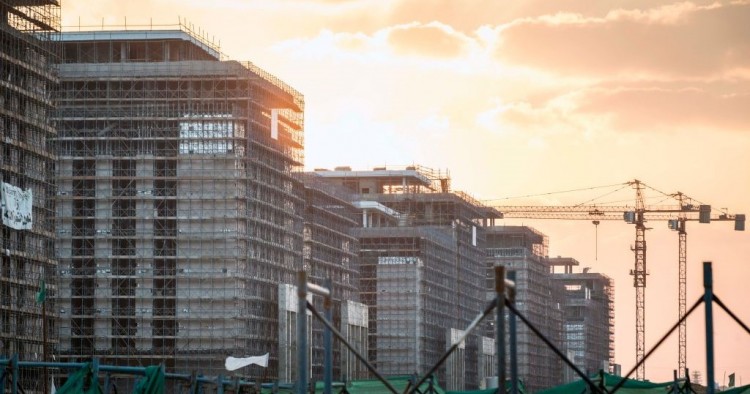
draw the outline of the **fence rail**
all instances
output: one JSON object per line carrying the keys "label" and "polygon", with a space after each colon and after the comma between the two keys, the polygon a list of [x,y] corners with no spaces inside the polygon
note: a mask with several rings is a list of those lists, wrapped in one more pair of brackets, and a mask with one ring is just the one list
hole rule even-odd
{"label": "fence rail", "polygon": [[[497,375],[499,379],[497,392],[517,394],[519,377],[516,362],[516,319],[520,319],[550,349],[583,380],[591,393],[613,394],[623,387],[631,376],[702,303],[705,307],[706,345],[707,394],[715,394],[713,326],[713,304],[715,303],[750,335],[750,328],[733,313],[714,293],[711,262],[704,262],[704,293],[692,306],[624,377],[617,377],[616,384],[606,383],[603,375],[598,379],[591,379],[571,361],[515,307],[515,289],[514,272],[509,272],[509,279],[505,279],[505,267],[495,267],[495,299],[488,303],[432,367],[420,379],[411,379],[402,393],[433,393],[433,378],[436,371],[467,337],[492,311],[496,312]],[[303,313],[307,310],[325,326],[324,339],[325,356],[324,393],[331,394],[334,386],[342,393],[348,393],[346,386],[339,383],[334,384],[332,376],[332,339],[334,335],[391,393],[398,394],[398,390],[335,328],[332,322],[332,290],[330,278],[324,286],[308,282],[306,272],[298,272],[298,312]],[[294,389],[297,394],[304,394],[315,388],[310,386],[308,376],[308,366],[307,319],[301,317],[297,320],[298,350],[298,377],[295,385],[283,385],[238,379],[228,379],[223,376],[207,377],[190,374],[167,373],[162,370],[165,380],[175,382],[182,392],[197,394],[210,386],[217,394],[222,394],[227,390],[235,392],[258,393],[265,389],[277,393],[279,388]],[[10,358],[0,358],[0,393],[6,393],[9,387],[11,394],[26,393],[19,382],[22,369],[44,369],[46,375],[52,369],[58,374],[63,371],[77,371],[83,368],[91,368],[92,382],[100,382],[99,373],[105,373],[105,385],[103,393],[110,394],[110,375],[132,376],[134,380],[146,375],[147,367],[132,367],[100,364],[98,359],[94,358],[91,363],[19,361],[17,355]],[[506,355],[504,308],[508,308],[509,314],[510,386],[506,388]],[[685,373],[686,379],[681,386],[675,370],[674,381],[668,392],[675,394],[692,392],[687,370]],[[319,312],[307,299],[308,292],[324,297],[324,313]],[[428,385],[426,390],[421,386],[427,381]]]}

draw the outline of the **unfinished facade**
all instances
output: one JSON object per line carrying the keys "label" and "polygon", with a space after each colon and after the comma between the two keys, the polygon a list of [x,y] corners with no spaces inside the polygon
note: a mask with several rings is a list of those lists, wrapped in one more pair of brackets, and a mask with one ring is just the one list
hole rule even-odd
{"label": "unfinished facade", "polygon": [[[450,345],[449,340],[468,325],[482,307],[484,292],[484,231],[480,224],[497,217],[497,212],[484,206],[465,194],[451,192],[449,176],[425,168],[416,166],[397,169],[379,167],[371,171],[353,171],[348,167],[316,171],[315,175],[329,182],[346,188],[356,194],[354,205],[360,210],[361,220],[357,233],[360,243],[360,295],[363,303],[369,306],[369,358],[382,374],[424,373],[434,364]],[[471,335],[460,352],[452,356],[437,375],[448,389],[474,388],[478,380],[479,336]]]}
{"label": "unfinished facade", "polygon": [[[486,228],[487,274],[486,300],[494,299],[494,266],[505,266],[507,272],[516,272],[516,306],[523,315],[554,343],[561,343],[562,315],[562,286],[553,282],[547,255],[548,241],[547,236],[530,227],[520,226],[494,226]],[[525,325],[519,321],[517,325],[517,357],[519,377],[530,392],[558,385],[562,379],[562,361]]]}
{"label": "unfinished facade", "polygon": [[[574,272],[573,267],[578,266],[579,262],[572,258],[558,257],[549,259],[554,274],[552,279],[564,286],[564,301],[563,342],[569,359],[574,362],[579,369],[590,376],[602,370],[610,373],[610,366],[614,365],[614,281],[604,274],[589,272],[588,268],[584,268],[582,272]],[[565,371],[565,381],[569,382],[579,378],[574,371],[566,366]]]}
{"label": "unfinished facade", "polygon": [[[349,336],[350,342],[366,355],[366,335],[361,335],[361,331],[366,329],[366,309],[359,302],[359,243],[353,232],[358,223],[357,209],[351,204],[351,194],[336,186],[323,182],[312,174],[298,174],[304,186],[304,204],[303,255],[304,267],[310,282],[324,286],[331,284],[333,293],[331,309],[332,313],[332,322],[339,331]],[[339,380],[363,379],[368,377],[362,364],[352,356],[344,346],[335,346],[336,340],[333,347],[333,377]],[[311,337],[310,378],[321,381],[324,377],[324,325],[317,319],[311,319]],[[290,341],[279,341],[280,353],[285,349],[291,348],[291,341],[296,341],[296,326],[288,325],[281,337]],[[312,302],[321,313],[325,311],[324,298],[310,294]],[[295,370],[296,354],[286,359],[291,363],[280,367],[287,371]],[[290,381],[295,380],[297,375],[290,373],[280,374]],[[296,314],[296,303],[293,307]]]}
{"label": "unfinished facade", "polygon": [[[41,361],[46,357],[49,361],[56,344],[55,325],[57,314],[52,296],[56,293],[55,272],[57,264],[54,254],[54,167],[55,159],[54,152],[48,142],[56,133],[51,117],[54,106],[54,96],[58,81],[52,67],[59,54],[55,38],[59,31],[60,11],[58,2],[54,0],[0,0],[0,192],[2,221],[0,225],[0,355],[8,357],[15,355],[25,361]],[[21,385],[27,389],[36,389],[31,384],[38,382],[38,376],[22,376]],[[36,298],[43,280],[48,297]]]}
{"label": "unfinished facade", "polygon": [[[64,57],[60,69],[61,87],[56,146],[59,152],[57,209],[60,330],[59,359],[70,362],[99,356],[103,362],[124,365],[149,365],[163,363],[169,371],[192,371],[208,375],[225,374],[225,357],[272,354],[265,375],[272,380],[278,372],[278,284],[295,282],[294,272],[302,268],[302,202],[300,182],[292,175],[303,165],[303,98],[297,91],[250,63],[222,60],[218,48],[181,25],[177,30],[72,32],[63,34]],[[250,375],[258,371],[246,367],[236,373]]]}

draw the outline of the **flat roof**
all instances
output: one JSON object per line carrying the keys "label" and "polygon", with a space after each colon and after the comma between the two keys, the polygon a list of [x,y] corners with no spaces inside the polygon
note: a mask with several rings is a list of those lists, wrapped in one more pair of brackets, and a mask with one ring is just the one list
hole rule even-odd
{"label": "flat roof", "polygon": [[397,179],[407,178],[420,184],[427,187],[431,187],[432,183],[430,179],[416,170],[374,170],[364,171],[324,170],[319,170],[314,172],[319,176],[328,178],[345,179],[390,179],[388,178]]}
{"label": "flat roof", "polygon": [[54,5],[59,5],[59,0],[8,0],[4,3],[14,6],[33,6]]}
{"label": "flat roof", "polygon": [[557,256],[559,257],[550,257],[548,260],[550,265],[561,266],[579,266],[580,264],[581,263],[574,258],[570,257],[563,257]]}
{"label": "flat roof", "polygon": [[220,61],[221,55],[219,50],[185,31],[181,30],[104,30],[100,31],[71,31],[61,32],[59,40],[63,42],[79,42],[102,41],[134,41],[139,40],[143,41],[152,40],[177,40],[188,41],[204,50],[210,55]]}
{"label": "flat roof", "polygon": [[396,211],[382,204],[375,201],[353,201],[352,205],[359,209],[372,209],[377,210],[387,215],[391,216],[395,218],[399,218],[400,214]]}

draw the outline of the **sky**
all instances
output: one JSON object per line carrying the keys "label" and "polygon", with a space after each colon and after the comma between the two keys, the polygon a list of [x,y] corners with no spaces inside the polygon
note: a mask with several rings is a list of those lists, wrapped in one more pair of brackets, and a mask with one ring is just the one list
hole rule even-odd
{"label": "sky", "polygon": [[[561,0],[496,1],[492,0],[132,0],[62,0],[62,20],[65,31],[146,26],[156,28],[184,21],[218,44],[230,59],[251,61],[285,81],[305,95],[305,167],[309,169],[348,165],[355,169],[416,164],[451,172],[452,186],[490,204],[576,204],[596,197],[604,190],[592,187],[620,184],[637,179],[664,193],[682,192],[698,201],[736,213],[750,212],[750,1]],[[635,294],[632,283],[634,228],[622,222],[605,222],[596,228],[589,222],[505,220],[499,224],[527,224],[549,235],[550,256],[568,256],[616,280],[616,361],[628,372],[635,362]],[[713,261],[715,292],[740,319],[750,324],[746,292],[750,269],[750,233],[734,231],[730,222],[688,223],[688,307],[702,294],[702,261]],[[662,222],[652,222],[647,232],[646,349],[650,349],[677,319],[677,235]],[[721,385],[733,371],[743,384],[750,384],[750,336],[715,308],[716,380]],[[703,307],[688,319],[688,367],[706,376]],[[646,362],[646,377],[655,381],[670,380],[678,362],[676,333]],[[552,192],[586,189],[575,193]],[[628,202],[636,198],[631,188]]]}

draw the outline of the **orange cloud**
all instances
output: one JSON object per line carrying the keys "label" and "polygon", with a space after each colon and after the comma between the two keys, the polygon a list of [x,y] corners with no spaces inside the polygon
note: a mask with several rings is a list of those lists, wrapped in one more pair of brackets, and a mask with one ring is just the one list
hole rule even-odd
{"label": "orange cloud", "polygon": [[546,69],[556,73],[593,75],[603,77],[615,75],[637,74],[655,76],[707,76],[720,75],[736,68],[750,67],[750,43],[747,39],[750,35],[750,3],[734,3],[729,5],[699,7],[687,3],[647,10],[613,10],[604,17],[592,18],[563,13],[519,20],[499,28],[501,42],[495,54],[502,61]]}
{"label": "orange cloud", "polygon": [[418,24],[412,24],[395,28],[390,33],[388,37],[389,43],[397,54],[413,54],[440,57],[458,57],[463,53],[468,40],[448,26],[434,22],[426,25]]}
{"label": "orange cloud", "polygon": [[719,93],[697,88],[626,87],[615,89],[593,89],[586,94],[580,103],[579,112],[584,113],[610,114],[614,125],[618,130],[629,131],[655,131],[664,130],[679,132],[687,128],[701,127],[717,130],[728,130],[747,131],[748,111],[750,107],[750,89],[745,89],[745,93]]}

